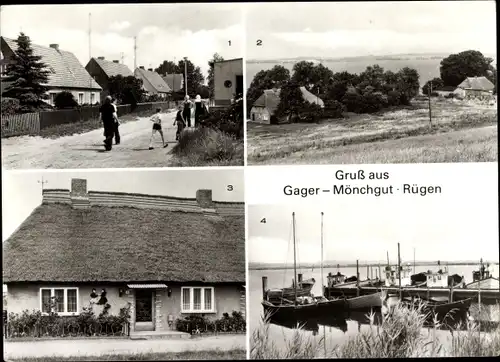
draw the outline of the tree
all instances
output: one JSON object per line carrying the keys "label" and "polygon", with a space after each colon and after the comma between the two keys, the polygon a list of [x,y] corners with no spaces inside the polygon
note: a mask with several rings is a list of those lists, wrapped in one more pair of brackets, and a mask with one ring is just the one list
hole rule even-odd
{"label": "tree", "polygon": [[398,78],[398,81],[396,85],[396,91],[400,92],[401,96],[400,100],[401,104],[408,105],[413,98],[418,95],[420,86],[419,79],[419,75],[417,70],[407,67],[405,67],[396,73]]}
{"label": "tree", "polygon": [[257,73],[253,79],[247,91],[246,97],[247,99],[247,113],[249,113],[251,108],[253,104],[262,94],[264,90],[268,89],[277,88],[281,88],[281,86],[290,80],[290,71],[286,68],[280,65],[276,65],[272,68],[267,70],[262,70]]}
{"label": "tree", "polygon": [[366,70],[359,75],[361,82],[365,82],[367,86],[371,86],[377,91],[381,90],[384,83],[384,69],[377,64],[367,67]]}
{"label": "tree", "polygon": [[144,91],[142,87],[143,83],[141,79],[131,76],[124,77],[120,75],[109,77],[108,89],[110,94],[117,99],[123,104],[128,104],[135,105],[140,102],[144,99]]}
{"label": "tree", "polygon": [[303,95],[300,89],[301,84],[291,80],[282,86],[280,93],[280,99],[279,103],[275,112],[276,117],[280,118],[285,117],[289,118],[294,116],[298,117],[305,106],[306,101],[304,100]]}
{"label": "tree", "polygon": [[62,91],[56,95],[54,100],[55,106],[55,107],[59,109],[76,108],[78,105],[78,103],[71,92],[66,91]]}
{"label": "tree", "polygon": [[195,66],[188,58],[187,63],[187,83],[186,80],[184,60],[180,60],[178,63],[178,67],[181,72],[178,72],[184,74],[184,83],[187,87],[188,95],[194,97],[200,85],[203,85],[205,79],[201,71],[200,67]]}
{"label": "tree", "polygon": [[317,80],[317,75],[315,71],[315,66],[313,62],[301,61],[294,64],[293,68],[292,81],[299,85],[306,87],[309,91],[313,87]]}
{"label": "tree", "polygon": [[491,71],[493,59],[484,56],[481,52],[473,50],[468,50],[457,54],[452,54],[442,60],[440,66],[440,72],[441,78],[446,86],[458,86],[462,81],[468,77],[481,76],[487,76],[490,69]]}
{"label": "tree", "polygon": [[201,84],[203,85],[199,85],[196,91],[196,94],[201,96],[200,97],[203,99],[209,99],[211,95],[210,91],[209,86]]}
{"label": "tree", "polygon": [[179,69],[179,66],[172,61],[166,60],[165,59],[161,65],[155,69],[155,72],[161,75],[170,74],[180,74],[184,72],[184,69]]}
{"label": "tree", "polygon": [[219,62],[224,60],[224,58],[217,53],[215,53],[212,58],[208,63],[209,67],[208,74],[208,83],[210,98],[212,98],[214,94],[214,66],[215,62]]}
{"label": "tree", "polygon": [[433,79],[426,82],[422,88],[422,92],[424,95],[428,95],[429,91],[429,87],[432,82],[432,89],[435,90],[444,86],[444,83],[442,79],[440,78],[433,78]]}
{"label": "tree", "polygon": [[42,62],[42,57],[34,55],[34,52],[31,46],[31,42],[28,36],[21,32],[16,41],[17,47],[15,51],[15,61],[7,65],[5,82],[12,82],[2,95],[4,97],[19,99],[20,109],[21,112],[31,112],[49,106],[43,101],[48,98],[46,84],[48,84],[50,71],[47,69],[47,65]]}

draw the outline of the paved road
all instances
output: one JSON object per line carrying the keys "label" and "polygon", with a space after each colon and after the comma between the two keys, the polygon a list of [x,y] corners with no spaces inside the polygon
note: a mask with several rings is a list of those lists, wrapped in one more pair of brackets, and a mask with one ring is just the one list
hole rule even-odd
{"label": "paved road", "polygon": [[162,124],[166,141],[170,144],[166,149],[162,148],[160,135],[155,135],[154,150],[148,150],[151,133],[152,125],[148,118],[141,117],[134,121],[126,122],[120,126],[121,144],[113,147],[112,151],[104,152],[103,139],[103,128],[85,133],[53,139],[25,136],[2,139],[2,164],[5,169],[20,169],[35,168],[39,169],[52,168],[62,169],[73,168],[105,168],[150,167],[163,167],[168,165],[168,161],[172,156],[170,152],[172,147],[175,143],[175,128],[173,124],[175,112],[170,112],[162,115]]}
{"label": "paved road", "polygon": [[223,351],[235,349],[246,349],[246,335],[225,335],[223,336],[214,336],[192,339],[172,339],[140,340],[136,341],[125,339],[52,340],[21,342],[6,342],[4,339],[4,356],[5,360],[32,357],[46,357],[55,356],[60,357],[81,356],[98,356],[108,354],[126,354],[149,353],[174,352],[219,350]]}

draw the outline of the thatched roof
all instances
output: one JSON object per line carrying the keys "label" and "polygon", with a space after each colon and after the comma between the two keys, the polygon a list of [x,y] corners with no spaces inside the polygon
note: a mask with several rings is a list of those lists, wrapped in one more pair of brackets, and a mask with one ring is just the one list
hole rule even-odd
{"label": "thatched roof", "polygon": [[[269,90],[264,90],[263,94],[254,102],[253,106],[259,107],[263,107],[267,108],[270,114],[273,114],[276,110],[278,106],[280,99],[280,93],[281,89],[267,89]],[[299,88],[305,101],[312,103],[318,104],[319,106],[324,107],[324,103],[321,99],[310,92],[303,86]]]}
{"label": "thatched roof", "polygon": [[[58,45],[53,44],[53,47],[46,47],[38,45],[32,43],[31,46],[35,55],[42,57],[42,61],[47,65],[50,72],[47,86],[51,87],[74,88],[86,89],[103,90],[92,78],[73,53],[59,49]],[[17,45],[16,41],[5,37],[1,37],[1,49],[3,54],[6,58],[14,55],[17,49]]]}
{"label": "thatched roof", "polygon": [[3,272],[4,283],[25,282],[203,282],[211,283],[228,282],[245,282],[245,250],[244,215],[208,209],[237,207],[236,203],[220,203],[206,204],[207,198],[200,202],[196,210],[197,199],[158,198],[155,204],[151,196],[128,194],[96,192],[88,193],[90,202],[85,207],[82,195],[64,190],[44,190],[44,200],[4,244]]}
{"label": "thatched roof", "polygon": [[153,94],[160,93],[167,93],[172,92],[170,88],[163,78],[157,73],[155,71],[143,69],[139,67],[135,70],[134,75],[138,78],[143,79],[143,85],[146,91]]}
{"label": "thatched roof", "polygon": [[184,78],[183,74],[167,74],[161,78],[163,78],[163,79],[167,84],[171,90],[175,92],[183,89]]}
{"label": "thatched roof", "polygon": [[481,76],[482,77],[470,77],[466,78],[463,82],[458,85],[457,88],[459,88],[471,90],[492,91],[494,88],[494,84],[485,77]]}

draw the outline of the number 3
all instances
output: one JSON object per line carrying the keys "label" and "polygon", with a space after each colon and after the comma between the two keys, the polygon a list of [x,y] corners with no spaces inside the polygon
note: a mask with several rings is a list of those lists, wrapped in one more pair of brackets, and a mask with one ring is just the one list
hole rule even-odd
{"label": "number 3", "polygon": [[227,191],[233,191],[233,185],[227,185]]}

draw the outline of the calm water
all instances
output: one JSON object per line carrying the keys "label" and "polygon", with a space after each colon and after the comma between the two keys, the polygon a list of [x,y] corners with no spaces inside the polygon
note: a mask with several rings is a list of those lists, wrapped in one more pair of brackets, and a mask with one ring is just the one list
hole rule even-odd
{"label": "calm water", "polygon": [[[268,288],[279,288],[290,285],[293,277],[293,270],[250,270],[248,283],[249,287],[249,329],[251,333],[258,327],[263,315],[263,309],[261,304],[262,298],[262,276],[268,276]],[[318,338],[325,337],[328,349],[345,341],[351,336],[358,334],[360,330],[368,329],[369,325],[366,324],[365,313],[356,313],[356,315],[349,317],[344,322],[343,318],[338,324],[332,323],[328,326],[317,324],[304,326],[308,335]],[[294,329],[273,324],[272,323],[269,329],[270,336],[277,345],[284,341],[284,338],[291,337]],[[314,295],[321,295],[321,273],[320,269],[303,269],[297,272],[303,274],[304,279],[314,277],[316,281],[312,291]],[[473,266],[447,266],[450,274],[464,275],[467,283],[472,281],[472,272],[478,268],[476,264]],[[347,276],[351,276],[356,275],[356,267],[352,268],[339,268],[340,272]],[[416,273],[432,270],[436,270],[436,264],[432,266],[416,266]],[[444,342],[448,339],[449,332],[440,329],[437,333],[438,338]],[[360,267],[360,280],[366,279],[367,275],[366,267]],[[336,273],[338,268],[324,268],[323,273],[326,282],[326,276],[329,272]],[[498,264],[494,270],[494,276],[498,276]],[[473,305],[470,310],[478,307]]]}

